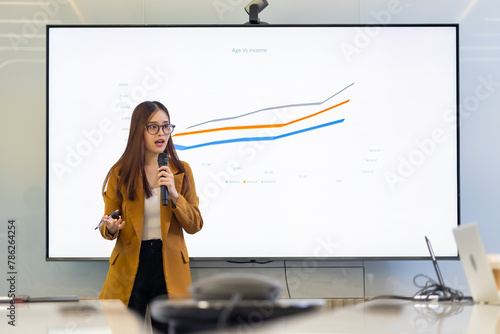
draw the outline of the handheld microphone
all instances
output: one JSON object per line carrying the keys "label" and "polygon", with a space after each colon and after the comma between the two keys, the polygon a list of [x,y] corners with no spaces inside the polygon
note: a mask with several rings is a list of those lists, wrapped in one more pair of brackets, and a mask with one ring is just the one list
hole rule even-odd
{"label": "handheld microphone", "polygon": [[[169,205],[168,204],[168,190],[166,186],[162,185],[160,188],[161,194],[161,201],[163,206]],[[158,163],[159,167],[166,166],[168,165],[168,155],[165,153],[160,153],[158,156]]]}

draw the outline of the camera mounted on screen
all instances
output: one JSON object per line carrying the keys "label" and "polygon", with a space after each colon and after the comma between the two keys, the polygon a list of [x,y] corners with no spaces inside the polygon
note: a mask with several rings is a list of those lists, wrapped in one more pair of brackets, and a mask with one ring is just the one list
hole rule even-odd
{"label": "camera mounted on screen", "polygon": [[252,0],[245,8],[246,11],[249,15],[249,22],[245,24],[268,24],[265,22],[261,22],[258,16],[258,15],[262,10],[268,6],[268,1],[266,0]]}

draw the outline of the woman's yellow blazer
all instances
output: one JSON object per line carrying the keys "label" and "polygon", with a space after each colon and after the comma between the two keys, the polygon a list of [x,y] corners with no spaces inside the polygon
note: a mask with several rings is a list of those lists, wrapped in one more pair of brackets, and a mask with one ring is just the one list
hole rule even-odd
{"label": "woman's yellow blazer", "polygon": [[[142,238],[144,210],[144,195],[142,183],[137,186],[137,195],[135,200],[131,201],[127,199],[124,187],[121,188],[122,200],[116,194],[118,171],[116,168],[110,176],[104,196],[105,213],[109,214],[117,209],[125,223],[124,227],[112,236],[104,223],[100,228],[101,235],[106,239],[111,240],[116,239],[115,246],[109,259],[109,270],[102,290],[99,296],[100,299],[120,299],[128,306],[139,263],[139,257]],[[190,187],[186,193],[181,194],[184,174],[171,164],[167,165],[174,175],[175,187],[180,195],[175,207],[170,198],[167,206],[161,206],[161,230],[163,245],[163,264],[166,286],[169,296],[174,297],[190,296],[188,289],[191,284],[191,277],[189,263],[189,257],[183,234],[183,230],[190,234],[200,231],[203,226],[203,221],[198,207],[199,202],[191,169],[187,163],[182,162],[185,169]]]}

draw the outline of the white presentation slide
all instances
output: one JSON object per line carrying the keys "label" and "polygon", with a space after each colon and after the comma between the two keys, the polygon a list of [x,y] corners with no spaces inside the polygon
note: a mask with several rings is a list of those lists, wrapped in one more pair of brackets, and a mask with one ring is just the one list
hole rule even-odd
{"label": "white presentation slide", "polygon": [[458,195],[457,43],[458,25],[370,26],[270,26],[67,27],[48,27],[47,217],[48,231],[47,257],[54,259],[103,259],[109,257],[115,242],[103,239],[95,228],[105,212],[101,191],[105,176],[124,151],[132,113],[136,105],[146,100],[159,100],[168,108],[175,128],[173,140],[180,158],[191,165],[205,226],[198,234],[186,236],[190,257],[197,259],[274,259],[329,258],[337,259],[416,258],[428,256],[424,235],[431,240],[437,256],[452,257],[458,255],[451,230],[459,223]]}

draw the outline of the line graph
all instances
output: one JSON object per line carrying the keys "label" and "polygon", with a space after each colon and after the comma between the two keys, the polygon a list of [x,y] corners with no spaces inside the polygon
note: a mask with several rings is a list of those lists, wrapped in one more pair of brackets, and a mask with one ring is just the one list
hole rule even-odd
{"label": "line graph", "polygon": [[[337,120],[326,122],[301,129],[276,135],[266,136],[249,136],[233,138],[213,140],[208,140],[204,142],[190,145],[175,144],[176,150],[184,151],[203,147],[241,142],[245,142],[272,141],[330,126],[344,122],[345,118],[338,118]],[[305,116],[297,118],[291,121],[283,123],[271,124],[243,125],[220,127],[198,130],[181,132],[173,135],[172,137],[184,137],[218,132],[222,132],[242,130],[270,129],[271,128],[282,128],[308,120],[344,105],[350,102],[350,98],[341,102],[329,107]],[[236,119],[260,112],[273,110],[279,108],[283,108],[284,106],[274,107],[265,108],[245,114],[224,118],[214,119],[195,125],[187,127],[188,129],[208,123]],[[293,104],[285,105],[288,107],[301,107],[315,105],[321,105],[333,98],[353,85],[353,82],[335,93],[323,101],[319,102]]]}
{"label": "line graph", "polygon": [[175,144],[175,148],[182,151],[185,150],[193,149],[208,146],[224,144],[240,142],[255,141],[270,141],[279,139],[318,129],[321,128],[344,122],[345,118],[337,120],[331,122],[325,123],[307,128],[291,132],[275,136],[253,137],[246,137],[215,141],[209,142],[188,146],[186,146]]}
{"label": "line graph", "polygon": [[216,128],[203,130],[184,132],[172,135],[175,137],[206,133],[219,131],[238,130],[254,129],[273,128],[278,128],[287,126],[307,119],[318,115],[323,113],[327,111],[338,107],[349,102],[351,100],[347,100],[340,103],[312,114],[294,120],[286,123],[274,124],[253,125],[243,126],[237,126]]}

